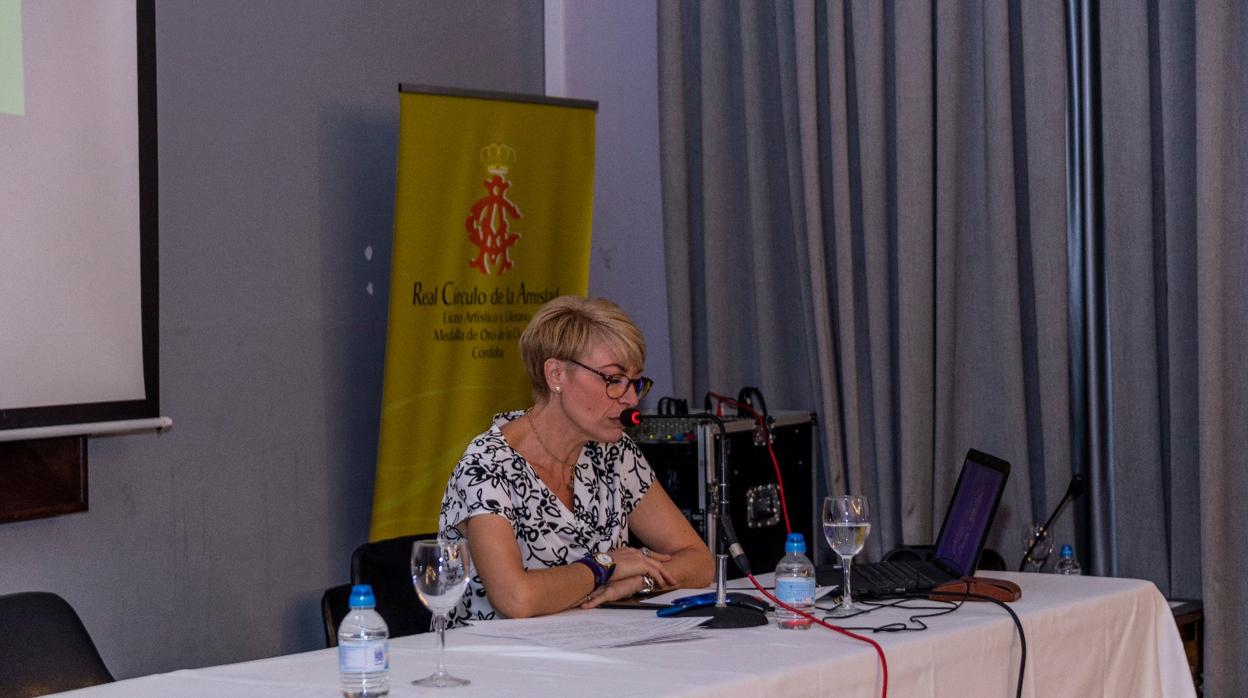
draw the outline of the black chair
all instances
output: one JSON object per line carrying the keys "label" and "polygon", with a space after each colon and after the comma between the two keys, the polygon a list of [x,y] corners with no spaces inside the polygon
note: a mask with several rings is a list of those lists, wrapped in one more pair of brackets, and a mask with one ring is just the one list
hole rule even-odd
{"label": "black chair", "polygon": [[0,695],[10,698],[26,698],[113,682],[114,678],[108,670],[81,619],[71,606],[57,594],[45,592],[23,592],[0,596]]}
{"label": "black chair", "polygon": [[[884,561],[895,560],[928,560],[935,550],[935,545],[902,545],[894,548],[883,557]],[[986,571],[1006,571],[1006,566],[1003,557],[996,551],[990,548],[984,548],[981,554],[977,568]]]}
{"label": "black chair", "polygon": [[413,586],[411,576],[411,556],[413,543],[418,540],[435,539],[436,533],[403,536],[366,543],[357,547],[352,555],[351,576],[354,584],[370,584],[377,602],[376,610],[387,623],[390,637],[395,637],[426,632],[430,629],[432,614],[420,601]]}
{"label": "black chair", "polygon": [[342,584],[330,588],[325,591],[321,600],[321,609],[324,628],[326,647],[336,647],[338,643],[337,638],[338,629],[349,608],[349,598],[352,584]]}

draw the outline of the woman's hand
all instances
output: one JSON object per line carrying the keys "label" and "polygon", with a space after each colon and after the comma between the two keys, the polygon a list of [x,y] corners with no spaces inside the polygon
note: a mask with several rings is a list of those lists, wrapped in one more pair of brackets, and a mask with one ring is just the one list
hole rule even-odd
{"label": "woman's hand", "polygon": [[[643,591],[664,587],[673,587],[677,585],[676,579],[664,564],[672,559],[671,555],[661,553],[644,548],[620,547],[609,552],[616,564],[615,571],[610,582],[602,587],[594,590],[580,606],[584,608],[594,608],[602,604],[632,597]],[[647,583],[646,576],[653,580],[653,585]]]}
{"label": "woman's hand", "polygon": [[660,585],[663,589],[674,588],[700,588],[712,583],[714,575],[714,561],[707,546],[656,480],[629,517],[629,531],[641,542],[650,547],[652,557],[657,557],[660,551],[665,554],[662,558],[664,568],[672,577],[671,581],[664,579]]}
{"label": "woman's hand", "polygon": [[606,585],[594,590],[580,607],[586,609],[595,608],[605,603],[633,597],[644,587],[644,580],[640,576],[617,580],[614,579]]}
{"label": "woman's hand", "polygon": [[678,582],[665,564],[672,559],[671,555],[661,553],[643,548],[621,547],[608,551],[615,563],[615,571],[612,577],[612,581],[636,578],[640,583],[642,575],[649,575],[661,587],[667,587],[676,586]]}

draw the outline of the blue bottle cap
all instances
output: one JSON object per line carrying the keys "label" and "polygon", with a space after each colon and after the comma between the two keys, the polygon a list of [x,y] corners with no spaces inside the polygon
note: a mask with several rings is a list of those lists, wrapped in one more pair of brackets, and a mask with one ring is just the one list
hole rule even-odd
{"label": "blue bottle cap", "polygon": [[353,585],[349,599],[349,608],[374,608],[376,604],[374,595],[370,585],[366,584]]}
{"label": "blue bottle cap", "polygon": [[807,551],[803,533],[790,533],[787,537],[785,545],[785,550],[786,554],[800,553],[803,554]]}
{"label": "blue bottle cap", "polygon": [[1072,545],[1068,544],[1064,544],[1061,549],[1060,554],[1060,558],[1073,558],[1073,549]]}

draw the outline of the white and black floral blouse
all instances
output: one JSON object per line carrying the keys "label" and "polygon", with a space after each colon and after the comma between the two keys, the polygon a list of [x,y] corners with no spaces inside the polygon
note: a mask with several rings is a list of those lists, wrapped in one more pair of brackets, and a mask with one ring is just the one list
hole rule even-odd
{"label": "white and black floral blouse", "polygon": [[[626,434],[616,443],[587,442],[583,447],[574,470],[572,511],[544,484],[526,460],[507,443],[499,427],[523,415],[523,411],[495,415],[493,427],[473,439],[451,475],[442,502],[439,525],[441,536],[454,540],[463,537],[457,525],[478,514],[497,514],[511,522],[526,570],[566,565],[594,552],[605,552],[628,543],[628,517],[653,482],[653,472],[635,443]],[[472,577],[459,605],[449,614],[453,624],[474,620],[487,620],[502,616],[491,607],[478,574]]]}

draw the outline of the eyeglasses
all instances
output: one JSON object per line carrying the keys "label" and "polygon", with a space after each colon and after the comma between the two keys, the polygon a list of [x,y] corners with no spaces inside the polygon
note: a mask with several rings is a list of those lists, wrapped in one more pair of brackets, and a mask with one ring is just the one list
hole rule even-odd
{"label": "eyeglasses", "polygon": [[618,399],[623,397],[631,385],[638,400],[642,399],[649,391],[653,385],[654,381],[646,376],[642,376],[636,379],[629,379],[625,374],[608,374],[588,366],[574,359],[567,360],[599,376],[604,381],[606,394],[610,399]]}

